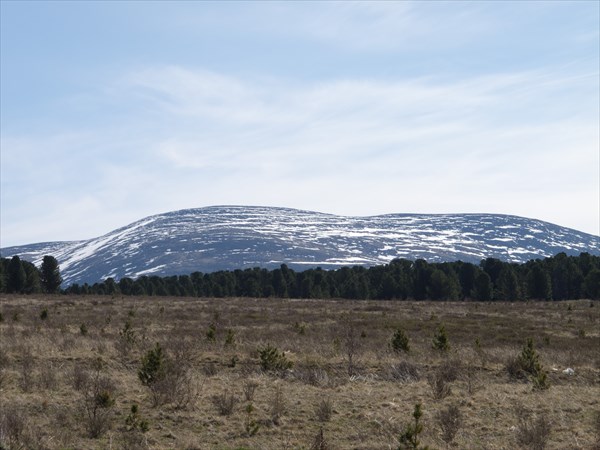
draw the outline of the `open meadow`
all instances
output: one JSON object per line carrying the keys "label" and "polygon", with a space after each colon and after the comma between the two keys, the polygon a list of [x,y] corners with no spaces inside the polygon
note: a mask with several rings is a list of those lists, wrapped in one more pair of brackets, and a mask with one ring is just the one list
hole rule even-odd
{"label": "open meadow", "polygon": [[[586,449],[600,448],[600,303],[588,301],[489,303],[392,301],[168,298],[89,296],[2,295],[0,307],[0,448],[27,449],[364,449],[416,448],[415,440],[434,449],[513,449],[517,448]],[[420,405],[421,414],[415,427],[415,406]]]}

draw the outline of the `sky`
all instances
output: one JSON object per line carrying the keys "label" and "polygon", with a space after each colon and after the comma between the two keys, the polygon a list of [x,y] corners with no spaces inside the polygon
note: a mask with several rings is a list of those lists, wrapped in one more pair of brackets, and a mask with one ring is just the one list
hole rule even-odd
{"label": "sky", "polygon": [[281,206],[343,215],[360,216],[393,213],[492,213],[528,216],[600,236],[600,1],[443,2],[169,2],[151,1],[24,2],[0,1],[0,247],[40,242],[94,238],[155,213],[214,205],[250,205]]}

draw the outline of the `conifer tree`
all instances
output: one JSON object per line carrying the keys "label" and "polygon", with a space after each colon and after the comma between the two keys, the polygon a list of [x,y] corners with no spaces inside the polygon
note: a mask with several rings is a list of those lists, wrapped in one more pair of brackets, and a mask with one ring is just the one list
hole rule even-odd
{"label": "conifer tree", "polygon": [[7,270],[7,274],[6,289],[7,293],[22,293],[25,287],[26,279],[26,274],[20,259],[19,257],[15,255],[11,259],[8,265]]}
{"label": "conifer tree", "polygon": [[552,298],[552,289],[550,277],[540,264],[537,264],[533,266],[528,278],[528,285],[529,297],[534,299],[549,300]]}
{"label": "conifer tree", "polygon": [[584,294],[591,299],[595,299],[596,300],[600,299],[600,269],[592,269],[587,275],[584,280],[583,287]]}
{"label": "conifer tree", "polygon": [[22,261],[22,265],[26,275],[25,285],[24,286],[24,293],[28,294],[37,293],[41,291],[39,272],[37,268],[34,264],[28,262]]}
{"label": "conifer tree", "polygon": [[57,260],[53,256],[45,255],[41,267],[41,282],[44,289],[47,293],[56,293],[61,285],[62,281]]}

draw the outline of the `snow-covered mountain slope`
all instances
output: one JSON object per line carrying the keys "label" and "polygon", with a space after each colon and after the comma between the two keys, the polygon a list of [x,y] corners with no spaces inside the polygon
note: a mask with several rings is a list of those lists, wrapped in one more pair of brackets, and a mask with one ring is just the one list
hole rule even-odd
{"label": "snow-covered mountain slope", "polygon": [[169,275],[253,267],[275,268],[284,263],[295,269],[314,267],[334,268],[346,265],[371,265],[387,263],[395,258],[417,259],[421,258],[434,262],[462,260],[477,263],[488,256],[518,263],[559,253],[576,254],[583,252],[600,255],[600,237],[591,235],[537,220],[514,216],[486,214],[395,214],[367,217],[347,217],[283,208],[233,206],[215,206],[166,213],[146,218],[97,238],[85,241],[44,243],[5,248],[0,251],[3,258],[15,255],[38,264],[46,254],[54,255],[59,262],[65,285],[76,283],[92,283],[107,278],[138,277],[144,275]]}

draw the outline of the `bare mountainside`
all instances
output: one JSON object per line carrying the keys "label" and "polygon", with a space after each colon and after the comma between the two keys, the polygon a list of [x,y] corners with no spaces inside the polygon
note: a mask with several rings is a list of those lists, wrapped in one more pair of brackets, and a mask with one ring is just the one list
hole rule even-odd
{"label": "bare mountainside", "polygon": [[110,277],[117,278],[156,275],[161,276],[253,267],[275,268],[282,264],[297,269],[314,267],[335,268],[347,265],[368,265],[385,264],[395,258],[417,259],[422,258],[430,262],[461,261],[478,263],[481,259],[492,257],[507,261],[520,262],[554,255],[560,252],[575,255],[584,252],[600,255],[600,237],[541,221],[515,216],[488,214],[394,214],[366,217],[348,217],[285,208],[234,206],[215,206],[176,211],[148,217],[99,237],[83,241],[42,243],[4,248],[0,251],[4,258],[16,255],[40,265],[43,255],[54,255],[59,262],[65,285],[76,283],[92,283]]}

